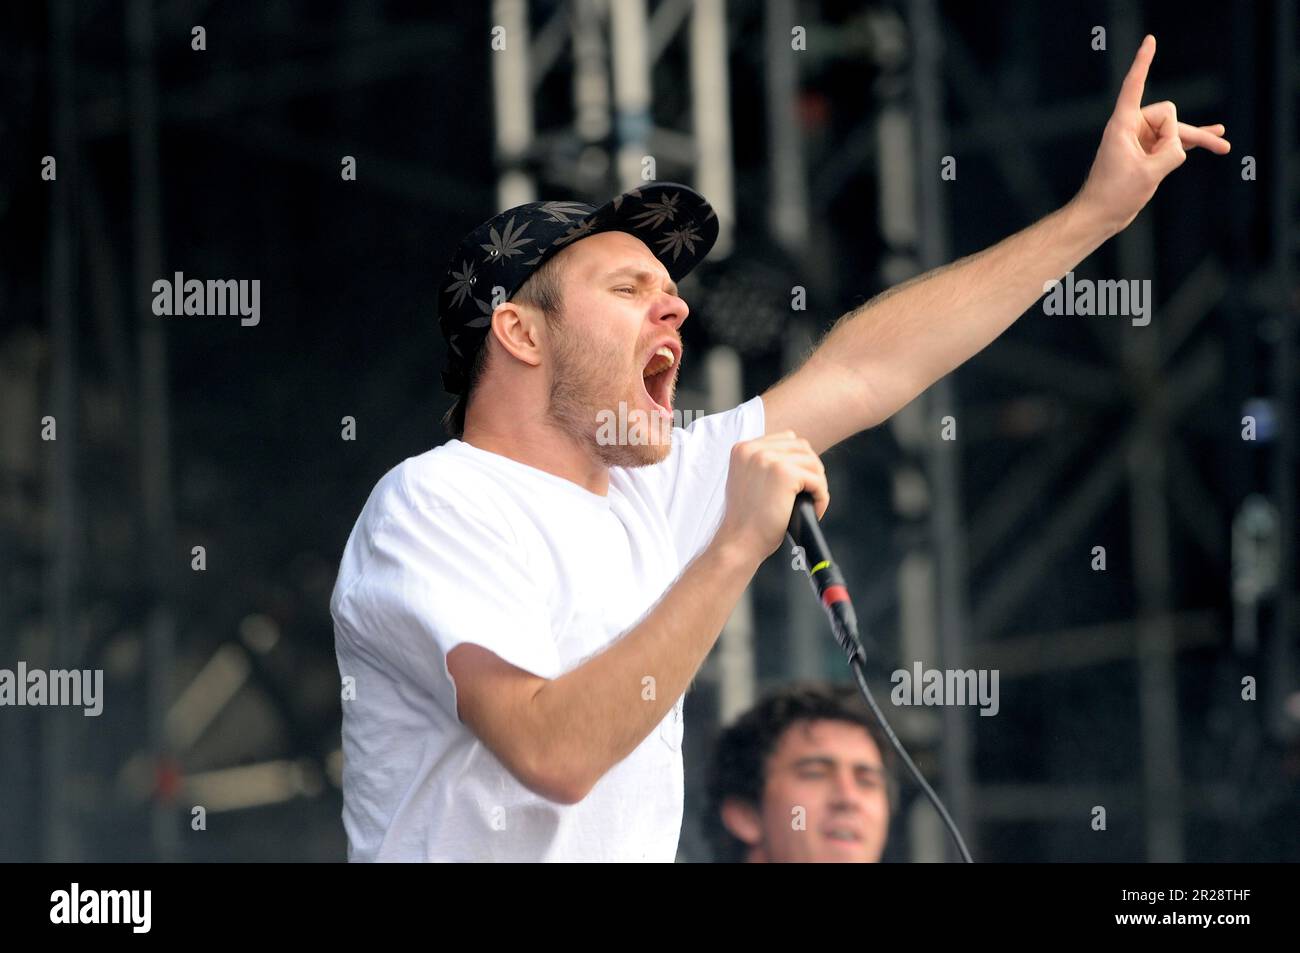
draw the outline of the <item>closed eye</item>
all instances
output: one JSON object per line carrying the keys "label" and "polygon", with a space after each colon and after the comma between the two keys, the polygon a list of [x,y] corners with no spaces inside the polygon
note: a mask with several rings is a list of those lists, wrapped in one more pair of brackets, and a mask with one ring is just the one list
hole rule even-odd
{"label": "closed eye", "polygon": [[627,291],[635,294],[635,288],[629,286],[625,286],[614,289],[617,292]]}

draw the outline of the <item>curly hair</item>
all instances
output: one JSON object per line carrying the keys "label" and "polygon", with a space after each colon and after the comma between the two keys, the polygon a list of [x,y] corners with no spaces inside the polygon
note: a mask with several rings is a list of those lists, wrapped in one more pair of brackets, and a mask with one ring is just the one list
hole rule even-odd
{"label": "curly hair", "polygon": [[882,754],[887,796],[891,811],[897,802],[893,750],[854,686],[812,682],[798,682],[785,685],[769,693],[721,733],[716,743],[707,785],[707,806],[703,826],[717,862],[741,862],[749,848],[728,830],[721,818],[722,806],[728,798],[735,798],[757,808],[761,807],[766,778],[766,764],[787,730],[796,724],[825,720],[843,722],[861,727],[868,733]]}

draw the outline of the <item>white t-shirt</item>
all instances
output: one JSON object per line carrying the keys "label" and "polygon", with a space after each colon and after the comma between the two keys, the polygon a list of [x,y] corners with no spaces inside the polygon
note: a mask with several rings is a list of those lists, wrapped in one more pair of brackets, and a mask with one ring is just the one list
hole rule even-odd
{"label": "white t-shirt", "polygon": [[684,568],[710,541],[722,517],[732,445],[764,434],[763,402],[757,397],[730,411],[697,419],[689,428],[674,428],[670,454],[657,466],[610,470],[608,495],[597,495],[570,481],[454,439],[389,470],[373,490],[348,540],[330,604],[343,691],[344,818],[350,861],[674,861],[683,812],[682,699],[632,753],[606,773],[583,800],[571,806],[550,801],[523,787],[460,720],[445,655],[464,641],[484,646],[509,663],[545,678],[556,678],[596,654],[640,622]]}

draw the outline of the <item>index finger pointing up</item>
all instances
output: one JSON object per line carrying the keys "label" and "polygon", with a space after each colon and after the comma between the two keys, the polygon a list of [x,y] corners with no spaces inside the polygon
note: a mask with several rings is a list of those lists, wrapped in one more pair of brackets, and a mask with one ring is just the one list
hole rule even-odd
{"label": "index finger pointing up", "polygon": [[1148,34],[1144,38],[1123,83],[1117,103],[1117,111],[1139,110],[1150,64],[1154,56],[1156,42],[1153,35]]}

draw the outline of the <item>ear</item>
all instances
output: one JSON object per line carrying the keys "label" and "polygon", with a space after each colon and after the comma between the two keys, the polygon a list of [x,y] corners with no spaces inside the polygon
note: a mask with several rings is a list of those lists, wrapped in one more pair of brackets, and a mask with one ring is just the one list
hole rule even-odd
{"label": "ear", "polygon": [[507,301],[498,306],[493,312],[491,318],[491,334],[508,354],[526,364],[533,366],[541,365],[542,358],[541,335],[532,309],[522,309],[514,303]]}
{"label": "ear", "polygon": [[751,848],[758,846],[762,839],[762,825],[758,810],[752,805],[736,797],[727,797],[720,808],[720,817],[725,828],[736,838]]}

